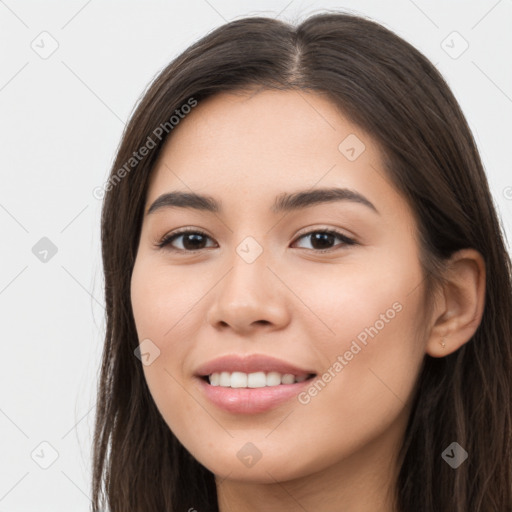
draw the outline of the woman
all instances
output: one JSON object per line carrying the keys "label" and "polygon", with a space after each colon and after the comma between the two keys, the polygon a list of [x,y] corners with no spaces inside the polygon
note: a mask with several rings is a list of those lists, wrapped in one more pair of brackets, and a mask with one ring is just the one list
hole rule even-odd
{"label": "woman", "polygon": [[352,15],[331,13],[312,16],[296,27],[268,18],[248,18],[225,24],[189,48],[162,71],[145,93],[126,128],[106,190],[102,220],[107,326],[100,385],[94,448],[93,510],[106,503],[112,511],[344,510],[349,511],[502,511],[512,509],[511,438],[512,301],[511,266],[483,168],[470,130],[453,94],[432,64],[413,47],[375,22]]}

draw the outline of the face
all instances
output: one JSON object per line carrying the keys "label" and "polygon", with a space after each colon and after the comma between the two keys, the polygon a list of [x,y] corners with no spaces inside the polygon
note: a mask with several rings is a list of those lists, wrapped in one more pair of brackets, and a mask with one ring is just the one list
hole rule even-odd
{"label": "face", "polygon": [[[235,479],[258,482],[286,481],[345,466],[349,460],[366,461],[396,453],[410,410],[408,406],[426,348],[418,323],[424,307],[416,228],[410,208],[386,176],[377,144],[322,96],[304,92],[263,91],[255,93],[220,94],[201,103],[177,126],[163,149],[150,180],[140,241],[131,283],[132,308],[142,352],[146,354],[143,369],[151,393],[164,420],[186,449],[213,473]],[[203,200],[180,194],[207,196]]]}

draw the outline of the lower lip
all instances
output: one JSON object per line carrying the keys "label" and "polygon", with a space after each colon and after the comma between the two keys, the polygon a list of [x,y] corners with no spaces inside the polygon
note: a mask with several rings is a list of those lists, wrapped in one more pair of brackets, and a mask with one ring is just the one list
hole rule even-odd
{"label": "lower lip", "polygon": [[197,378],[202,391],[210,401],[218,407],[232,413],[243,414],[252,414],[261,413],[272,409],[295,397],[306,387],[310,385],[311,378],[299,383],[281,385],[258,388],[232,388],[217,386],[213,386],[201,378]]}

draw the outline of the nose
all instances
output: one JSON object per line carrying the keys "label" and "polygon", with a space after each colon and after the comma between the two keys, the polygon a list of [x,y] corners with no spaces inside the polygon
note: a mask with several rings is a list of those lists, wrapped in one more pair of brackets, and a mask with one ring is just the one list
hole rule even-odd
{"label": "nose", "polygon": [[276,275],[276,271],[268,268],[263,254],[253,262],[248,263],[235,254],[230,269],[212,291],[212,302],[207,314],[207,322],[217,329],[231,329],[240,334],[249,334],[253,331],[262,329],[271,330],[281,329],[290,322],[290,298],[286,289]]}

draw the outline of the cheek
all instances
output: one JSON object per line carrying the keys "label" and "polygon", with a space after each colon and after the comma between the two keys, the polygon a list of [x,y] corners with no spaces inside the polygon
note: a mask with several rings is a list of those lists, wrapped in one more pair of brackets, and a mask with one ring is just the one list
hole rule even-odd
{"label": "cheek", "polygon": [[169,268],[169,266],[156,261],[154,265],[152,259],[148,258],[135,264],[131,282],[131,297],[134,319],[139,337],[153,337],[158,340],[171,339],[183,330],[183,325],[187,323],[187,317],[193,310],[204,296],[208,288],[204,279],[199,279],[196,273],[187,268],[182,270]]}
{"label": "cheek", "polygon": [[421,293],[423,276],[414,247],[407,250],[366,261],[364,267],[355,264],[348,270],[346,266],[338,272],[326,270],[326,275],[319,274],[302,280],[302,292],[309,300],[308,305],[315,315],[309,315],[311,320],[303,324],[307,333],[305,338],[313,341],[315,353],[324,366],[316,386],[311,386],[302,397],[302,403],[307,404],[315,414],[322,414],[322,408],[331,405],[333,423],[339,421],[345,423],[348,417],[357,425],[358,419],[373,420],[377,423],[397,415],[410,397],[424,356],[424,347],[419,323],[423,305]]}
{"label": "cheek", "polygon": [[[329,320],[333,334],[318,340],[317,347],[328,363],[317,388],[308,390],[315,396],[304,396],[304,401],[310,400],[313,411],[317,406],[315,413],[321,414],[322,402],[332,404],[332,421],[346,423],[348,418],[356,427],[362,420],[373,429],[385,424],[400,413],[411,396],[424,355],[424,347],[419,324],[423,305],[420,285],[423,278],[420,266],[414,257],[398,259],[396,257],[373,262],[366,271],[361,270],[342,274],[337,285],[324,294],[318,310],[324,304],[324,318]],[[350,435],[357,436],[354,431]]]}
{"label": "cheek", "polygon": [[198,413],[190,394],[186,389],[187,384],[184,377],[184,363],[197,337],[192,330],[201,328],[195,308],[206,291],[203,279],[190,278],[190,273],[175,271],[171,272],[168,266],[158,265],[149,258],[137,260],[132,274],[131,287],[131,302],[139,343],[145,343],[150,356],[150,364],[143,364],[143,370],[148,387],[155,403],[163,418],[177,437],[194,434],[195,427],[187,422],[187,418],[197,417]]}
{"label": "cheek", "polygon": [[347,260],[335,265],[318,265],[313,272],[306,267],[285,275],[285,280],[303,301],[303,306],[290,293],[290,299],[296,312],[302,311],[306,314],[299,321],[308,332],[303,338],[308,340],[323,354],[329,355],[331,363],[335,356],[350,349],[353,341],[357,341],[362,349],[357,358],[364,359],[363,354],[371,353],[370,348],[386,347],[386,350],[399,350],[404,357],[417,352],[418,344],[414,342],[420,331],[418,323],[423,305],[421,297],[423,274],[414,245],[409,243],[392,250],[372,251],[360,257]]}

